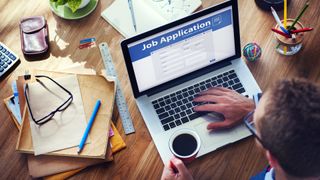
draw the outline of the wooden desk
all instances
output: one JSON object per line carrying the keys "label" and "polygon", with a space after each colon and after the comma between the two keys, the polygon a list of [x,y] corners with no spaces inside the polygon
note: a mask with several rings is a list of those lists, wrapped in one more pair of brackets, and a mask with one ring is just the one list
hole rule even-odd
{"label": "wooden desk", "polygon": [[[93,68],[100,71],[103,66],[98,48],[79,50],[78,47],[80,39],[88,37],[96,37],[98,42],[108,42],[118,74],[134,123],[136,133],[128,136],[124,134],[117,114],[115,118],[117,125],[128,147],[116,155],[112,163],[91,167],[74,176],[73,179],[111,179],[151,179],[159,179],[163,168],[163,164],[135,103],[134,100],[119,43],[123,38],[116,30],[100,17],[101,12],[111,4],[112,0],[100,0],[96,10],[89,16],[78,21],[70,21],[64,20],[52,14],[48,4],[48,0],[42,0],[26,1],[13,0],[9,1],[0,1],[0,20],[0,40],[18,54],[22,62],[14,72],[0,83],[0,100],[11,95],[11,83],[17,75],[23,74],[25,69],[36,68],[53,70],[78,63],[83,63],[86,68]],[[315,30],[306,34],[303,44],[303,49],[297,54],[291,57],[280,56],[276,51],[273,34],[269,29],[276,24],[270,12],[265,12],[258,9],[253,0],[247,1],[239,1],[241,39],[242,47],[249,42],[256,42],[261,45],[263,51],[261,59],[257,62],[247,64],[263,91],[272,83],[280,78],[303,77],[320,83],[320,59],[318,55],[320,51],[320,18],[320,2],[315,0],[311,1],[310,6],[302,18],[302,22],[308,27],[313,27]],[[218,150],[198,159],[188,166],[195,179],[246,179],[264,168],[267,163],[263,154],[255,146],[255,140],[251,137]],[[18,135],[18,131],[11,120],[4,104],[0,102],[0,169],[1,179],[30,179],[25,156],[15,152],[15,146]],[[25,60],[20,49],[20,42],[18,25],[20,18],[34,15],[44,15],[48,21],[50,34],[51,54],[47,60],[35,62],[29,62]],[[288,17],[295,17],[306,0],[302,1],[291,1],[288,10]],[[203,0],[203,7],[207,7],[221,1],[219,0]]]}

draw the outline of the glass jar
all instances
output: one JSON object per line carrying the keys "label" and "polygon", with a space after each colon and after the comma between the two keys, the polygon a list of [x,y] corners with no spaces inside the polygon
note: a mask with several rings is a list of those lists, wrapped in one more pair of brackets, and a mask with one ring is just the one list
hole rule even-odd
{"label": "glass jar", "polygon": [[[276,41],[276,51],[281,54],[284,55],[288,56],[293,55],[300,51],[302,47],[302,43],[304,34],[303,32],[301,33],[292,34],[292,36],[291,38],[287,38],[279,34],[274,32],[274,34]],[[300,29],[304,28],[304,26],[298,21],[292,30]],[[294,20],[295,19],[287,19],[287,27],[289,27],[293,24]],[[276,30],[282,31],[279,26],[278,23],[275,27]]]}

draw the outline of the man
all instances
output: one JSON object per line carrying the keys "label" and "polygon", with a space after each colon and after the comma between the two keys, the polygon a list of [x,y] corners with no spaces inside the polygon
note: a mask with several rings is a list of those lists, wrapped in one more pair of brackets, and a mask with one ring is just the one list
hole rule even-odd
{"label": "man", "polygon": [[[264,93],[259,103],[255,108],[254,102],[233,91],[223,88],[214,88],[201,93],[199,97],[195,98],[194,101],[199,102],[208,102],[213,103],[199,106],[194,109],[197,111],[213,111],[221,113],[225,116],[225,121],[209,124],[207,128],[210,130],[229,128],[243,122],[243,116],[247,126],[256,138],[258,146],[263,149],[270,166],[267,170],[252,178],[256,180],[262,179],[293,180],[297,179],[316,180],[320,180],[320,86],[311,83],[304,80],[294,79],[292,80],[283,80],[278,82],[270,89]],[[171,162],[165,167],[162,175],[162,179],[192,179],[192,177],[182,161],[176,158],[172,158]],[[249,125],[252,118],[255,127]]]}

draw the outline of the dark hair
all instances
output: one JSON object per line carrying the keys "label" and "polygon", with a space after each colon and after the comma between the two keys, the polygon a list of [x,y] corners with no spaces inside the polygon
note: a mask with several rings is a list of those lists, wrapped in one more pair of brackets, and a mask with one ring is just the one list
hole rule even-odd
{"label": "dark hair", "polygon": [[261,132],[261,138],[264,143],[271,153],[278,161],[281,166],[286,173],[292,176],[299,177],[316,177],[320,176],[320,86],[317,85],[302,79],[294,79],[290,80],[282,80],[277,82],[268,92],[269,98],[266,102],[265,113],[263,118],[259,121],[259,125]]}

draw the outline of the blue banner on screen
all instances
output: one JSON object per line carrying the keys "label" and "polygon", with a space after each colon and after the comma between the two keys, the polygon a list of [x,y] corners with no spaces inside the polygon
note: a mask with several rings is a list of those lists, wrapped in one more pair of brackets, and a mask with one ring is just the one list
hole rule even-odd
{"label": "blue banner on screen", "polygon": [[228,10],[204,19],[202,19],[191,24],[185,26],[181,28],[162,35],[136,45],[129,47],[129,51],[132,62],[137,61],[145,57],[150,56],[152,52],[180,41],[200,34],[207,31],[215,31],[232,24],[232,12],[230,8]]}

